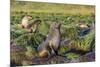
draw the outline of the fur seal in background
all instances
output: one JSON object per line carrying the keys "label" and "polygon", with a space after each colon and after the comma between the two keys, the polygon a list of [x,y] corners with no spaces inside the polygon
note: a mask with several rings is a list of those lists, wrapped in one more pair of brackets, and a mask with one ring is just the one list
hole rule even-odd
{"label": "fur seal in background", "polygon": [[21,22],[22,29],[23,28],[28,29],[30,33],[31,32],[36,32],[38,28],[38,26],[41,22],[41,20],[37,19],[33,20],[32,23],[29,24],[29,20],[32,20],[32,16],[28,15],[27,15],[25,16],[24,16]]}

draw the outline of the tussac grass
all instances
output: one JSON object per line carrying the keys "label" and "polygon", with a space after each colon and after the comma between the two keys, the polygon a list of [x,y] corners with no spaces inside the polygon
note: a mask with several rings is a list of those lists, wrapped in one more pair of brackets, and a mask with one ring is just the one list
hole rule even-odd
{"label": "tussac grass", "polygon": [[[78,54],[70,52],[71,53],[66,54],[66,52],[71,50],[73,48],[77,50],[88,51],[95,50],[95,42],[93,40],[95,37],[95,32],[94,30],[90,32],[90,33],[85,36],[81,37],[83,38],[78,38],[81,30],[76,26],[79,22],[81,20],[85,20],[86,24],[87,24],[91,25],[95,20],[96,19],[92,17],[95,16],[95,6],[87,5],[80,5],[62,4],[54,4],[48,3],[32,2],[34,3],[28,2],[18,2],[16,1],[11,3],[11,27],[10,31],[11,35],[11,41],[12,41],[18,45],[24,46],[27,50],[26,53],[24,53],[20,54],[20,52],[16,53],[11,53],[11,62],[14,62],[14,64],[22,64],[22,62],[26,61],[23,57],[31,58],[35,56],[38,56],[37,51],[37,49],[38,45],[44,41],[48,34],[49,28],[52,23],[53,20],[57,20],[61,21],[62,24],[61,29],[61,38],[63,39],[67,39],[67,38],[72,40],[72,42],[68,44],[63,44],[65,45],[61,46],[59,50],[58,50],[60,55],[62,55],[70,59],[73,59],[78,57],[82,54],[78,53]],[[33,19],[37,19],[37,18],[42,20],[42,24],[41,22],[39,29],[39,32],[33,33],[28,33],[28,31],[27,30],[20,27],[19,27],[21,19],[22,19],[23,15],[27,15],[26,14],[32,15]],[[58,63],[60,62],[53,61],[49,62],[51,63],[47,62],[48,64],[53,63]],[[27,62],[26,64],[28,65]],[[30,61],[32,61],[31,59]],[[71,46],[68,46],[69,45]]]}

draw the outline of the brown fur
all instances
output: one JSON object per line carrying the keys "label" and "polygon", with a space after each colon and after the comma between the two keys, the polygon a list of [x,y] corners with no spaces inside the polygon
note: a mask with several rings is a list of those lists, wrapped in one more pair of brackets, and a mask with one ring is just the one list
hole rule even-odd
{"label": "brown fur", "polygon": [[48,36],[45,41],[41,44],[40,44],[38,48],[39,56],[41,57],[45,57],[50,55],[57,54],[57,51],[59,47],[60,43],[60,28],[61,24],[58,22],[53,22],[53,24],[51,24],[50,29]]}
{"label": "brown fur", "polygon": [[28,31],[31,32],[36,32],[38,28],[39,23],[40,25],[41,20],[34,20],[31,24],[27,23],[30,21],[28,20],[32,20],[32,17],[30,16],[24,16],[21,22],[22,29],[23,28],[30,30]]}

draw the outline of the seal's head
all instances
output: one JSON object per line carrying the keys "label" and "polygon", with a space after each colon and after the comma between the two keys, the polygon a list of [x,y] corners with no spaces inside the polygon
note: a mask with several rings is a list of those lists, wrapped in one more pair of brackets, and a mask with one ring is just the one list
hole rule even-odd
{"label": "seal's head", "polygon": [[51,24],[51,28],[56,29],[60,29],[61,25],[61,23],[59,22],[54,22]]}
{"label": "seal's head", "polygon": [[27,18],[30,20],[32,20],[32,16],[31,15],[27,15]]}

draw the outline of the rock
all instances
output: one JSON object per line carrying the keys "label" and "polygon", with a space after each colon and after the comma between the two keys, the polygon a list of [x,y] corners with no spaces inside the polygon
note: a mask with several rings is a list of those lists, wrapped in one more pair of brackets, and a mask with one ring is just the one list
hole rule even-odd
{"label": "rock", "polygon": [[86,55],[81,56],[78,58],[71,60],[70,63],[74,63],[83,62],[90,62],[95,61],[95,52],[89,52],[91,53],[87,53]]}
{"label": "rock", "polygon": [[17,45],[12,45],[10,46],[11,52],[11,53],[16,52],[24,52],[28,50],[25,48],[25,47]]}
{"label": "rock", "polygon": [[49,58],[48,62],[53,62],[51,61],[58,63],[68,63],[70,60],[67,58],[63,56],[55,55],[57,56],[54,56],[50,58]]}
{"label": "rock", "polygon": [[10,58],[11,56],[11,66],[22,65],[22,61],[26,59],[27,58],[25,54],[26,50],[27,52],[26,48],[23,47],[18,45],[11,45],[10,47],[11,51],[10,54],[11,52]]}

